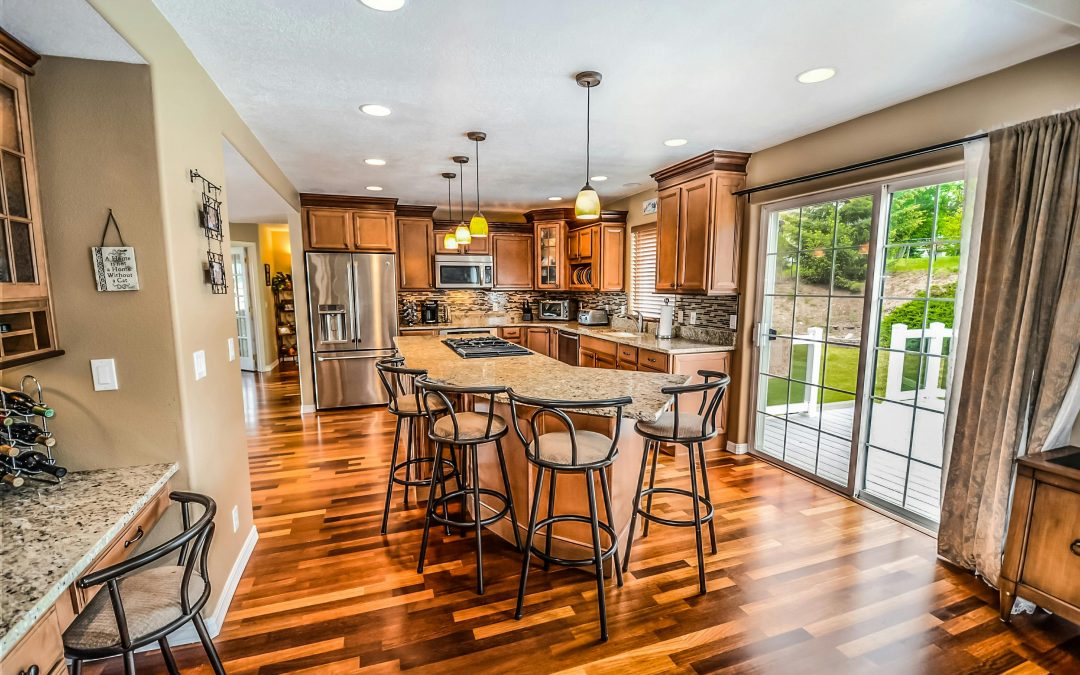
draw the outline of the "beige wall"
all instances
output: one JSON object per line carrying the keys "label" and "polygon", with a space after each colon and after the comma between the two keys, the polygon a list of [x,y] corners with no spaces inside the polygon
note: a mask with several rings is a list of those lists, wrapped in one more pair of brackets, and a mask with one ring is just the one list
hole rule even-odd
{"label": "beige wall", "polygon": [[[173,321],[167,276],[149,70],[147,66],[45,56],[38,65],[29,87],[42,205],[42,217],[53,293],[55,315],[64,356],[3,371],[3,383],[14,386],[24,374],[38,375],[58,413],[50,428],[58,434],[58,462],[75,470],[176,461],[184,455],[177,366],[172,343]],[[96,290],[90,260],[90,248],[100,244],[103,225],[111,207],[121,227],[126,243],[135,248],[139,274],[140,291],[103,293]],[[119,391],[93,391],[89,359],[115,358]]]}
{"label": "beige wall", "polygon": [[[1077,107],[1080,103],[1080,49],[1078,45],[900,104],[752,154],[748,167],[748,185],[759,185],[947,141]],[[753,371],[752,312],[757,286],[756,259],[760,226],[758,205],[766,201],[907,170],[934,165],[961,156],[955,151],[924,156],[920,159],[817,183],[808,183],[791,189],[756,194],[750,207],[742,247],[742,283],[744,320],[740,321],[736,367],[737,380],[742,383],[734,393],[739,414],[732,431],[732,442],[747,442],[750,418],[749,383]]]}

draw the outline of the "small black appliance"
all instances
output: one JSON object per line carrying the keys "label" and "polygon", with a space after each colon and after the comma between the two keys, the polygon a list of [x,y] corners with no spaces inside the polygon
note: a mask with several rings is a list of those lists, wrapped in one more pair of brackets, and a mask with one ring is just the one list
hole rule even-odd
{"label": "small black appliance", "polygon": [[439,323],[440,315],[440,304],[438,300],[427,300],[422,303],[421,310],[421,322],[427,324],[434,324]]}

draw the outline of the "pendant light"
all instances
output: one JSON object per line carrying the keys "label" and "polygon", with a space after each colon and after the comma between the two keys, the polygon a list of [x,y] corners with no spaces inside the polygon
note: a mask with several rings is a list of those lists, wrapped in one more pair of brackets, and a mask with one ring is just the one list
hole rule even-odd
{"label": "pendant light", "polygon": [[464,217],[463,184],[464,172],[463,165],[469,161],[468,156],[455,156],[452,160],[458,163],[461,168],[459,178],[459,212],[461,217],[455,231],[455,237],[459,244],[470,244],[472,240],[472,235],[469,227],[466,223]]}
{"label": "pendant light", "polygon": [[472,237],[488,237],[488,221],[482,213],[480,207],[479,182],[479,162],[478,158],[479,150],[479,142],[486,139],[486,133],[478,131],[467,132],[467,138],[474,141],[476,149],[476,187],[477,207],[476,211],[472,217],[468,228]]}
{"label": "pendant light", "polygon": [[[443,178],[446,178],[448,182],[448,206],[451,222],[453,219],[453,211],[451,195],[452,179],[456,177],[456,173],[445,172],[441,174]],[[443,248],[449,250],[456,250],[458,247],[458,242],[453,232],[448,231],[443,238]]]}
{"label": "pendant light", "polygon": [[579,86],[585,87],[587,91],[587,123],[586,146],[586,183],[579,192],[575,201],[575,215],[578,220],[596,220],[600,218],[601,212],[601,206],[599,196],[589,182],[590,166],[591,116],[591,88],[599,85],[602,77],[601,73],[594,71],[586,71],[576,74],[575,79]]}

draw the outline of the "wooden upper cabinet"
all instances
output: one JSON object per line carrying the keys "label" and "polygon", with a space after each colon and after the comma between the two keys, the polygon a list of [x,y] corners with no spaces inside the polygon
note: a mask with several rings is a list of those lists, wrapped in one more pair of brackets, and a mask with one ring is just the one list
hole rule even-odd
{"label": "wooden upper cabinet", "polygon": [[392,252],[396,250],[396,239],[395,216],[394,211],[365,211],[352,211],[353,237],[354,250],[369,252]]}
{"label": "wooden upper cabinet", "polygon": [[534,276],[533,265],[534,255],[532,234],[520,233],[499,233],[490,235],[492,253],[494,261],[494,290],[525,290],[532,289]]}
{"label": "wooden upper cabinet", "polygon": [[536,273],[535,288],[545,290],[558,290],[565,289],[567,285],[566,272],[567,253],[565,240],[566,226],[564,221],[543,221],[535,223],[534,230],[536,257],[535,265]]}
{"label": "wooden upper cabinet", "polygon": [[733,192],[744,187],[748,154],[714,150],[653,174],[658,186],[656,291],[695,294],[730,294],[738,292],[738,258],[739,252],[738,201]]}
{"label": "wooden upper cabinet", "polygon": [[674,187],[658,192],[657,227],[657,248],[656,291],[660,293],[668,293],[676,289],[677,272],[681,189]]}
{"label": "wooden upper cabinet", "polygon": [[307,243],[307,248],[325,250],[342,250],[347,251],[353,248],[351,212],[338,209],[307,209],[305,234]]}
{"label": "wooden upper cabinet", "polygon": [[433,249],[432,222],[430,218],[399,218],[397,225],[399,288],[403,290],[429,290],[433,288]]}
{"label": "wooden upper cabinet", "polygon": [[598,291],[623,291],[625,282],[624,274],[625,268],[626,242],[626,229],[624,225],[604,225],[599,227],[600,257]]}
{"label": "wooden upper cabinet", "polygon": [[591,258],[594,253],[594,242],[597,237],[598,226],[593,226],[579,230],[578,253],[578,257],[583,258]]}
{"label": "wooden upper cabinet", "polygon": [[438,254],[490,255],[491,237],[473,237],[468,245],[460,245],[455,249],[449,249],[444,246],[445,235],[451,230],[443,220],[439,224],[433,232],[434,250]]}

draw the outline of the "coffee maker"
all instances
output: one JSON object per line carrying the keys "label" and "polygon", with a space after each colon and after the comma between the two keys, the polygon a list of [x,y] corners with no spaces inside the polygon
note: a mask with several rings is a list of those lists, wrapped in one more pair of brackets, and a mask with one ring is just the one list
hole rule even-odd
{"label": "coffee maker", "polygon": [[421,306],[421,321],[425,324],[434,324],[439,323],[440,317],[440,304],[438,300],[425,300]]}

